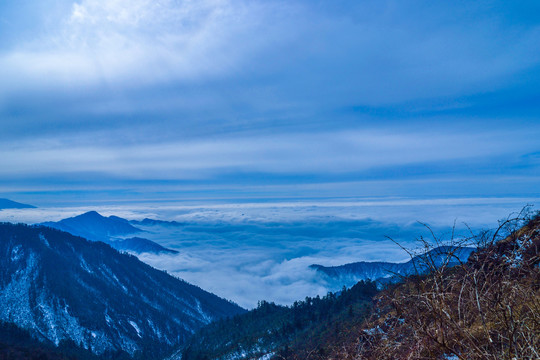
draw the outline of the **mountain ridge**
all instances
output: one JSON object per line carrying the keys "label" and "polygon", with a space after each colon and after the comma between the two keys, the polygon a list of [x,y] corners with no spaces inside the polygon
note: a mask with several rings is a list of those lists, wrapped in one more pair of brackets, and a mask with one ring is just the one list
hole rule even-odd
{"label": "mountain ridge", "polygon": [[8,199],[4,198],[0,198],[0,210],[5,209],[19,209],[32,208],[36,208],[36,206],[21,203]]}
{"label": "mountain ridge", "polygon": [[163,247],[155,242],[144,238],[136,237],[113,241],[110,245],[117,250],[122,251],[132,251],[137,253],[141,253],[148,252],[158,254],[164,253],[171,254],[178,254],[179,251]]}
{"label": "mountain ridge", "polygon": [[38,224],[67,232],[77,236],[80,236],[89,240],[105,242],[117,250],[136,253],[149,252],[158,254],[161,253],[167,253],[176,254],[178,251],[166,248],[155,242],[141,237],[136,237],[124,238],[129,235],[144,233],[144,231],[132,225],[129,220],[114,215],[107,217],[103,216],[95,211],[88,211],[88,212],[56,222],[46,222]]}
{"label": "mountain ridge", "polygon": [[139,233],[143,231],[133,226],[125,219],[115,216],[105,217],[95,211],[90,211],[73,217],[63,219],[57,222],[46,222],[38,224],[48,226],[71,233],[74,235],[81,236],[89,240],[108,242],[111,237]]}
{"label": "mountain ridge", "polygon": [[473,247],[439,246],[424,254],[419,255],[406,262],[400,263],[385,262],[381,261],[371,262],[364,261],[345,264],[337,266],[325,266],[314,264],[309,266],[328,279],[338,282],[346,286],[348,286],[362,280],[369,280],[381,283],[394,282],[403,277],[416,274],[423,274],[429,270],[430,264],[436,267],[445,266],[451,267],[467,261],[472,252],[477,249]]}

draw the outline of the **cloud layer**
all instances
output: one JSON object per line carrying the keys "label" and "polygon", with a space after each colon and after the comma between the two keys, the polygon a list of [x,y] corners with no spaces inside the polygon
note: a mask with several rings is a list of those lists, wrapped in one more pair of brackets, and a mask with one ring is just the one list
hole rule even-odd
{"label": "cloud layer", "polygon": [[[165,203],[128,204],[109,206],[0,210],[0,221],[35,223],[45,221],[55,221],[91,210],[97,210],[104,215],[115,215],[130,219],[142,220],[146,217],[176,221],[176,225],[166,224],[150,226],[136,225],[147,231],[139,235],[179,251],[178,255],[163,255],[143,254],[141,260],[251,309],[262,299],[288,305],[307,296],[325,295],[329,291],[340,290],[341,284],[328,283],[308,267],[315,263],[330,266],[359,261],[407,261],[407,254],[385,236],[389,236],[404,246],[413,249],[420,245],[414,241],[420,236],[431,237],[427,229],[416,221],[427,222],[442,240],[450,240],[454,221],[457,236],[470,236],[467,225],[475,231],[496,226],[498,220],[506,217],[512,212],[519,211],[528,199],[501,198],[451,199],[409,199],[388,198],[350,201],[249,203],[184,205]],[[534,203],[540,205],[540,197]]]}
{"label": "cloud layer", "polygon": [[[535,2],[515,4],[499,1],[436,3],[424,1],[334,1],[330,3],[306,1],[183,0],[45,1],[38,4],[25,0],[0,4],[0,151],[8,155],[0,158],[1,193],[26,197],[40,193],[43,204],[64,191],[97,191],[96,196],[116,193],[120,199],[150,192],[157,196],[156,187],[173,197],[190,194],[180,188],[238,197],[269,196],[264,187],[284,185],[279,195],[292,197],[298,192],[314,197],[311,184],[337,184],[333,196],[341,196],[346,183],[356,183],[368,189],[371,181],[387,182],[372,195],[422,195],[416,190],[430,182],[428,194],[443,186],[438,195],[507,196],[508,183],[517,178],[512,196],[531,196],[530,184],[538,181],[538,95],[540,52],[536,44],[540,29]],[[487,181],[483,191],[472,190],[479,181]],[[230,184],[247,189],[242,195]],[[348,195],[371,195],[367,191]]]}

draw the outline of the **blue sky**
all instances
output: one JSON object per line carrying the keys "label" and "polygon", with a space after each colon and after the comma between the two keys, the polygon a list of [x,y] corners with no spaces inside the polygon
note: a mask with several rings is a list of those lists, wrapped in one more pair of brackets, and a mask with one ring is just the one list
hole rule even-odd
{"label": "blue sky", "polygon": [[540,3],[536,1],[379,1],[167,0],[1,1],[0,7],[0,196],[41,205],[126,200],[193,199],[219,200],[357,197],[505,197],[538,198],[540,181]]}

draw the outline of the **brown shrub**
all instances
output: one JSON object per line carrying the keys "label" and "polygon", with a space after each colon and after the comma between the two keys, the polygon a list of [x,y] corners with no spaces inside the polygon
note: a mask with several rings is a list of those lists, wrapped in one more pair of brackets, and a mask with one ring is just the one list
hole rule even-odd
{"label": "brown shrub", "polygon": [[[437,268],[430,258],[425,260],[432,271],[428,276],[413,276],[381,293],[376,300],[375,312],[359,335],[355,359],[540,359],[540,259],[539,255],[540,239],[540,216],[525,219],[521,214],[516,217],[502,222],[494,233],[485,232],[478,236],[463,241],[474,240],[479,247],[478,251],[472,254],[468,262],[452,268],[444,266]],[[430,246],[425,240],[423,245]]]}

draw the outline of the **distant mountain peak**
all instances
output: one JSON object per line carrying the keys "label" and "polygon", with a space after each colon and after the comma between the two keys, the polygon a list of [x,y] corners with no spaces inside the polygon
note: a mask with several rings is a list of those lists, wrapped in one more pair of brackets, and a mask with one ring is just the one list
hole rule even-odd
{"label": "distant mountain peak", "polygon": [[90,240],[109,242],[114,237],[138,233],[142,232],[142,230],[131,225],[128,220],[116,216],[104,217],[96,211],[88,211],[88,212],[56,222],[48,222],[41,224],[71,233],[72,234],[83,237]]}
{"label": "distant mountain peak", "polygon": [[93,210],[92,210],[85,213],[81,214],[75,217],[84,217],[101,218],[106,218],[100,214],[97,211]]}
{"label": "distant mountain peak", "polygon": [[15,209],[32,208],[36,208],[35,206],[16,202],[15,201],[4,198],[0,198],[0,210],[5,209]]}
{"label": "distant mountain peak", "polygon": [[[118,223],[129,224],[129,221],[120,217],[112,215],[107,217],[102,215],[96,211],[95,210],[91,210],[91,211],[86,212],[68,219],[71,219],[86,220],[86,219],[94,221],[99,221],[105,223],[113,224],[114,223]],[[136,230],[140,231],[139,229]]]}
{"label": "distant mountain peak", "polygon": [[126,219],[112,215],[108,217],[103,216],[96,211],[88,211],[88,212],[56,222],[48,222],[40,224],[57,229],[94,241],[101,241],[120,251],[125,251],[138,254],[143,253],[163,253],[176,254],[178,251],[166,248],[155,242],[141,237],[136,237],[124,238],[128,235],[137,234],[145,231],[134,226]]}

